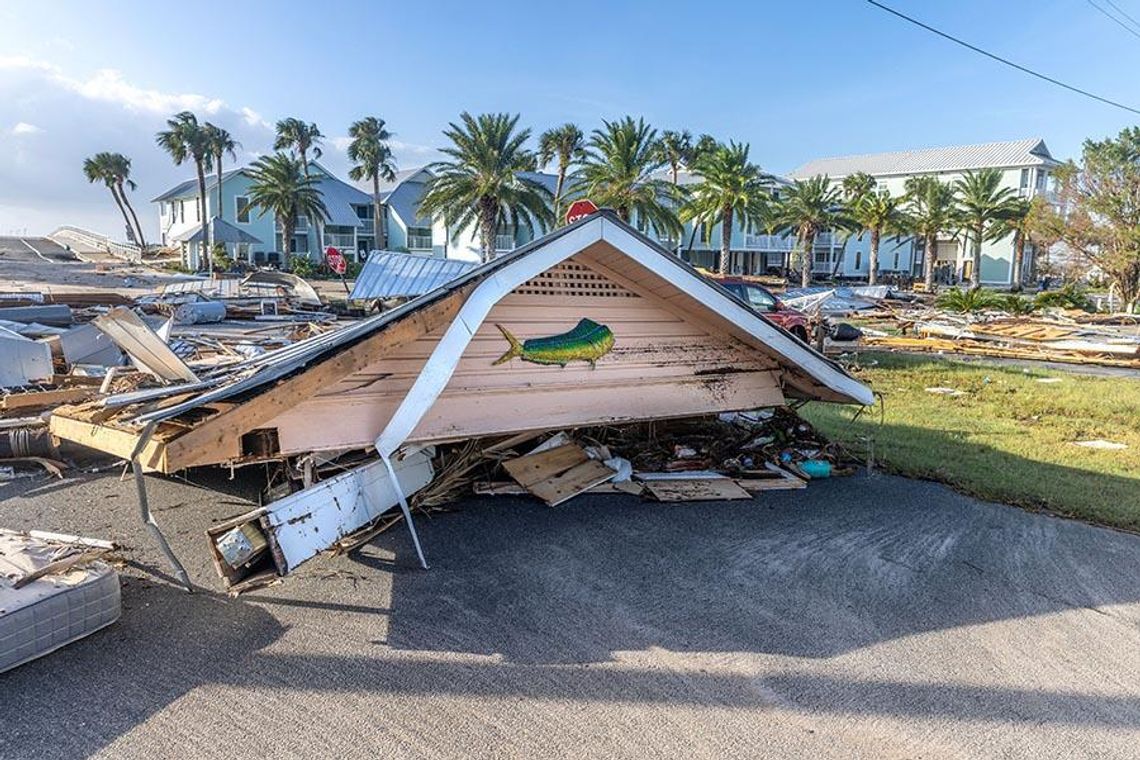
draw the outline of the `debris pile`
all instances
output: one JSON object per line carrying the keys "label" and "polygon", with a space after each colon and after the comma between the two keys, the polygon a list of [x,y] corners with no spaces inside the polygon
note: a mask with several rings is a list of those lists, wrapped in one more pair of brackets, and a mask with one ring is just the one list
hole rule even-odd
{"label": "debris pile", "polygon": [[[439,508],[469,492],[485,495],[531,494],[552,507],[583,493],[624,492],[662,501],[692,501],[748,498],[752,491],[803,488],[809,479],[851,473],[856,462],[839,446],[826,440],[791,410],[782,408],[707,417],[687,418],[516,436],[510,439],[478,445],[468,442],[452,450],[440,446],[441,477],[416,495],[412,504],[422,509]],[[451,478],[442,478],[445,472],[455,473]]]}
{"label": "debris pile", "polygon": [[66,466],[48,434],[43,415],[60,406],[94,402],[99,406],[107,398],[171,384],[207,382],[214,372],[344,325],[335,315],[322,311],[319,298],[305,280],[280,272],[257,272],[242,279],[193,280],[166,286],[162,291],[134,299],[112,292],[0,294],[0,479],[20,476],[26,471],[46,466],[55,473]]}

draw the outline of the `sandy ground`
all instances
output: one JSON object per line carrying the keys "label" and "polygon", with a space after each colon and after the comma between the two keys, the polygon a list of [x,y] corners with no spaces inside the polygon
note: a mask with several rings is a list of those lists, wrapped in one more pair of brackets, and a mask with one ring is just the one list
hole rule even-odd
{"label": "sandy ground", "polygon": [[[134,265],[109,255],[87,252],[71,253],[46,238],[28,238],[0,237],[0,292],[113,292],[132,297],[153,292],[167,283],[187,279],[185,275],[146,266]],[[345,286],[338,280],[312,280],[311,284],[322,298],[328,300],[345,300]],[[354,282],[350,280],[347,284],[350,290]]]}
{"label": "sandy ground", "polygon": [[132,485],[112,474],[24,481],[0,489],[0,524],[114,537],[128,546],[121,619],[115,626],[0,677],[0,756],[5,758],[106,757],[590,757],[1017,758],[1136,757],[1140,734],[1140,537],[972,500],[933,484],[880,475],[818,482],[805,491],[764,493],[754,501],[664,506],[624,496],[585,496],[556,509],[518,498],[474,499],[418,524],[432,570],[419,570],[404,530],[389,531],[355,556],[312,560],[281,584],[233,600],[220,594],[201,532],[208,523],[247,509],[257,473],[231,481],[215,470],[205,484],[223,493],[173,479],[148,478],[157,515],[201,590],[191,596],[169,584],[160,557],[136,522]]}

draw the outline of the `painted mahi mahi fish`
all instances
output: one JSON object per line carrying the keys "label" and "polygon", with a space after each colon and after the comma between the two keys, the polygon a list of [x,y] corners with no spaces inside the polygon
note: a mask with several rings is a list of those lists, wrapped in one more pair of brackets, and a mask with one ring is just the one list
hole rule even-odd
{"label": "painted mahi mahi fish", "polygon": [[537,364],[566,366],[571,361],[580,360],[589,362],[592,368],[596,365],[596,361],[611,350],[616,339],[610,328],[583,317],[574,328],[567,332],[552,336],[527,339],[521,342],[501,325],[495,324],[510,345],[509,349],[492,364],[499,365],[515,357]]}

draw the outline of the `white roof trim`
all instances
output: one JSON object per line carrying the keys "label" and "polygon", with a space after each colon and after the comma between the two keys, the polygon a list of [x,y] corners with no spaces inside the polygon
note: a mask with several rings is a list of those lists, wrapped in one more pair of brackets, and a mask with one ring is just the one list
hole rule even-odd
{"label": "white roof trim", "polygon": [[790,362],[798,365],[819,382],[865,405],[872,405],[875,399],[869,389],[836,368],[830,362],[693,273],[679,266],[661,266],[661,253],[619,226],[598,215],[593,219],[507,264],[490,275],[475,288],[437,344],[412,386],[374,443],[381,457],[391,456],[405,442],[448,384],[466,348],[494,305],[518,286],[599,241],[604,240],[711,309],[731,320]]}

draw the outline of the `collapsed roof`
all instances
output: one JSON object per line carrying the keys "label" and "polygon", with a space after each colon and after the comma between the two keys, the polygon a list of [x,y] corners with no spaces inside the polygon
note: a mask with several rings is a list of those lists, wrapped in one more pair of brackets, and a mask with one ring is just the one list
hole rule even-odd
{"label": "collapsed roof", "polygon": [[[170,472],[196,465],[253,461],[318,450],[374,447],[389,454],[404,445],[557,427],[682,416],[782,404],[788,396],[846,403],[872,404],[872,392],[833,363],[610,213],[603,210],[474,269],[386,313],[214,371],[200,373],[196,381],[111,396],[86,405],[60,408],[51,418],[54,434],[125,458],[142,444],[141,462],[150,469]],[[584,337],[588,353],[556,353],[544,358],[539,351]],[[586,323],[602,330],[579,334],[570,329]]]}

